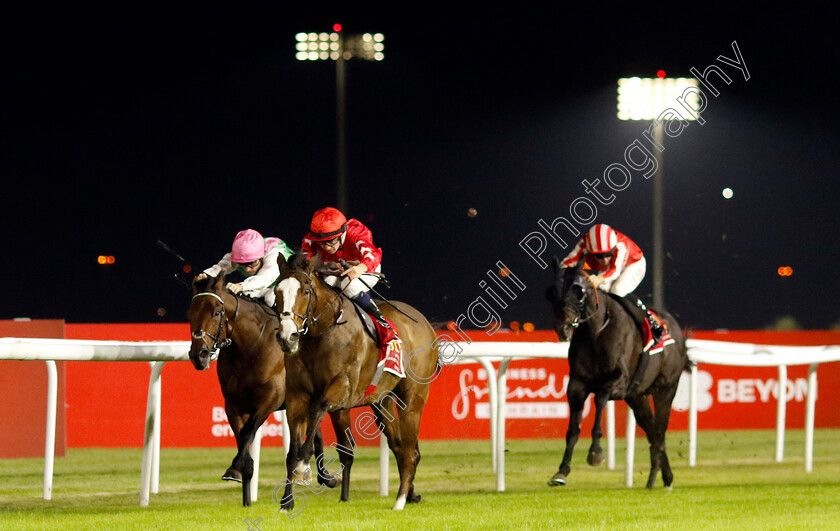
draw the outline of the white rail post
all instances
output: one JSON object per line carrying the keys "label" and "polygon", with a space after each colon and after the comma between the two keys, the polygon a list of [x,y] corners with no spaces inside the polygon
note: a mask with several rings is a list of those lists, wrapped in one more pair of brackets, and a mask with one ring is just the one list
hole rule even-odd
{"label": "white rail post", "polygon": [[696,466],[697,440],[697,426],[698,414],[697,410],[698,370],[696,364],[692,364],[690,371],[689,411],[689,446],[688,450],[689,458],[689,466],[692,467]]}
{"label": "white rail post", "polygon": [[606,405],[606,416],[607,448],[607,466],[609,470],[615,470],[616,466],[616,462],[615,443],[616,439],[615,426],[615,401],[608,401]]}
{"label": "white rail post", "polygon": [[626,433],[626,442],[627,448],[626,459],[625,482],[625,487],[633,487],[633,481],[634,463],[635,443],[636,421],[632,408],[628,407]]}
{"label": "white rail post", "polygon": [[815,414],[815,404],[817,397],[817,363],[809,365],[808,378],[808,386],[806,404],[805,437],[805,472],[810,473],[813,469],[813,453]]}
{"label": "white rail post", "polygon": [[787,367],[781,364],[778,368],[778,374],[779,388],[777,406],[776,446],[775,451],[775,462],[782,462],[784,454],[786,415],[787,387]]}
{"label": "white rail post", "polygon": [[55,449],[56,416],[57,410],[57,370],[55,361],[51,360],[46,360],[48,382],[45,448],[44,474],[43,499],[51,501],[54,465]]}
{"label": "white rail post", "polygon": [[512,358],[506,356],[500,363],[498,374],[498,383],[497,387],[498,401],[497,428],[498,441],[496,446],[497,458],[497,491],[501,492],[505,492],[505,448],[506,400],[507,389],[506,382],[506,372],[509,364]]}
{"label": "white rail post", "polygon": [[389,489],[389,450],[386,434],[382,431],[380,434],[379,456],[380,472],[380,488],[379,492],[380,496],[387,496]]}
{"label": "white rail post", "polygon": [[262,424],[257,430],[253,441],[250,448],[249,453],[253,461],[253,474],[249,486],[251,494],[251,501],[253,502],[257,501],[258,495],[259,474],[261,449],[262,429]]}
{"label": "white rail post", "polygon": [[140,499],[140,506],[148,506],[151,486],[154,445],[154,435],[155,417],[160,413],[155,409],[159,402],[160,386],[160,374],[165,362],[152,362],[147,399],[147,407],[145,427],[143,458],[141,468]]}

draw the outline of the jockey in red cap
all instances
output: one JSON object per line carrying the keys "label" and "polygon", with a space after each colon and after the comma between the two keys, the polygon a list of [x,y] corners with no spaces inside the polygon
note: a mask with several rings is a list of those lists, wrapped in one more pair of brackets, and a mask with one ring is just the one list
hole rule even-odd
{"label": "jockey in red cap", "polygon": [[620,296],[630,304],[622,304],[637,320],[643,316],[650,322],[654,338],[658,340],[664,332],[656,319],[649,314],[645,305],[632,291],[636,289],[643,279],[646,272],[646,260],[640,248],[628,237],[605,224],[595,224],[577,244],[571,252],[561,263],[566,267],[574,267],[582,257],[590,269],[597,273],[587,276],[593,287]]}
{"label": "jockey in red cap", "polygon": [[286,259],[293,254],[293,250],[286,245],[281,239],[274,237],[264,238],[258,231],[251,229],[246,229],[238,233],[233,242],[231,252],[225,254],[217,264],[206,269],[195,277],[199,281],[209,276],[216,277],[220,274],[228,275],[236,271],[246,277],[244,281],[237,283],[227,283],[226,288],[235,294],[240,292],[251,297],[263,299],[268,306],[273,307],[275,303],[275,297],[273,286],[279,276],[279,267],[277,263],[277,255],[282,253]]}
{"label": "jockey in red cap", "polygon": [[[309,233],[304,237],[301,250],[309,258],[320,252],[322,263],[342,268],[341,277],[325,276],[325,282],[334,286],[339,286],[345,295],[356,302],[367,312],[373,316],[384,326],[389,326],[382,313],[368,292],[380,279],[382,251],[373,245],[371,231],[356,219],[347,220],[338,209],[328,207],[316,211],[312,219]],[[346,263],[350,266],[345,269],[342,262]]]}

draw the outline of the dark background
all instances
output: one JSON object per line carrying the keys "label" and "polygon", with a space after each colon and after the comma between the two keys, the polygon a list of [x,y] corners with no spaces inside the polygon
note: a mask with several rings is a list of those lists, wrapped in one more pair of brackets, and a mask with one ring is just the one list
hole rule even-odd
{"label": "dark background", "polygon": [[[271,3],[180,5],[100,2],[61,7],[31,4],[3,16],[2,148],[0,162],[3,186],[2,254],[6,272],[0,317],[64,318],[69,322],[183,322],[190,295],[174,278],[182,264],[155,244],[164,240],[198,270],[218,261],[238,231],[250,227],[298,246],[315,209],[335,205],[335,63],[296,61],[294,36],[299,31],[327,31],[338,21],[347,33],[384,32],[386,60],[347,62],[349,214],[368,224],[384,254],[383,267],[394,286],[382,294],[414,304],[433,321],[453,320],[484,292],[479,284],[500,259],[527,287],[500,315],[506,324],[513,320],[550,327],[550,311],[542,295],[552,276],[527,257],[517,244],[543,220],[568,216],[569,203],[584,194],[581,180],[598,178],[650,124],[616,119],[616,79],[631,76],[654,77],[659,68],[676,78],[717,63],[733,78],[709,102],[703,126],[693,122],[679,137],[665,140],[665,301],[685,326],[696,328],[762,328],[790,315],[805,329],[838,326],[838,217],[837,48],[833,16],[815,9],[677,7],[526,7],[422,3],[366,10],[339,3],[306,12]],[[652,183],[634,174],[634,181],[596,218],[631,236],[648,255],[648,275],[637,293],[651,301]],[[720,54],[733,59],[732,42],[737,41],[751,78],[715,60]],[[116,256],[112,266],[97,265],[99,254]],[[793,277],[779,277],[779,266],[792,266]],[[732,200],[721,197],[725,186],[735,190]],[[567,253],[555,245],[544,256]]]}

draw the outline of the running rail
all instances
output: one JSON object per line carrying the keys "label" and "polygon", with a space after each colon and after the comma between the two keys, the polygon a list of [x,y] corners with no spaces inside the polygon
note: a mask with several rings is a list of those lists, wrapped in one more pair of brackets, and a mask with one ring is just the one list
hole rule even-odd
{"label": "running rail", "polygon": [[[151,368],[147,405],[143,459],[141,467],[140,506],[148,506],[150,493],[158,493],[160,434],[160,373],[166,361],[188,361],[189,342],[136,342],[19,338],[0,338],[0,359],[28,361],[39,360],[47,362],[48,390],[43,499],[50,500],[52,495],[57,389],[55,361],[149,361]],[[840,361],[840,346],[797,347],[760,345],[689,339],[689,359],[697,363],[759,367],[776,366],[779,370],[779,382],[786,382],[788,365],[809,365],[808,385],[806,407],[805,470],[811,473],[813,465],[814,414],[817,385],[816,369],[819,363]],[[444,345],[457,353],[448,363],[479,363],[487,370],[490,407],[492,461],[497,477],[497,491],[505,491],[505,457],[506,391],[506,375],[509,363],[515,359],[568,357],[568,343],[548,342],[458,342]],[[696,466],[697,412],[697,369],[695,365],[690,376],[689,434],[689,466]],[[615,469],[615,415],[613,402],[609,402],[606,411],[607,464],[610,469]],[[624,484],[631,487],[635,444],[635,418],[628,408],[626,472]],[[786,403],[784,393],[779,393],[777,415],[776,461],[781,461],[783,456]],[[380,437],[380,495],[388,495],[388,450],[384,437]],[[259,430],[252,447],[255,469],[251,485],[252,499],[256,502],[259,471],[260,435]],[[283,414],[284,446],[288,440],[288,427]],[[500,363],[497,371],[493,362]]]}

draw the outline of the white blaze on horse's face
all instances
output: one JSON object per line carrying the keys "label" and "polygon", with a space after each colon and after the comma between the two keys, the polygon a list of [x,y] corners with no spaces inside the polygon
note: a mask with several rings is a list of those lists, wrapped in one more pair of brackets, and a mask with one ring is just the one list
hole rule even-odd
{"label": "white blaze on horse's face", "polygon": [[291,347],[295,352],[297,348],[299,332],[297,323],[294,319],[294,314],[293,309],[297,294],[301,288],[301,283],[296,279],[292,277],[283,280],[278,284],[275,291],[282,301],[282,308],[278,308],[281,316],[280,321],[280,330],[279,335],[281,340],[285,345]]}

